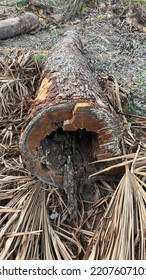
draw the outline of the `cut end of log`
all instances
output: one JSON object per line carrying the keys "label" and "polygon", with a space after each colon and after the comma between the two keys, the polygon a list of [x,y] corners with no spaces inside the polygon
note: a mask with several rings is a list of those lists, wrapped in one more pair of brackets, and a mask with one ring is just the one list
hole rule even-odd
{"label": "cut end of log", "polygon": [[101,159],[119,155],[121,152],[119,148],[119,141],[121,140],[122,128],[121,123],[109,112],[104,108],[100,107],[95,104],[86,102],[80,102],[76,103],[72,101],[68,103],[53,105],[37,114],[31,121],[26,128],[21,137],[21,144],[20,144],[24,160],[28,169],[33,174],[45,183],[60,186],[63,184],[64,167],[67,161],[69,155],[70,156],[74,165],[74,169],[76,176],[81,177],[85,175],[85,173],[90,175],[94,171],[89,167],[88,163],[97,159]]}

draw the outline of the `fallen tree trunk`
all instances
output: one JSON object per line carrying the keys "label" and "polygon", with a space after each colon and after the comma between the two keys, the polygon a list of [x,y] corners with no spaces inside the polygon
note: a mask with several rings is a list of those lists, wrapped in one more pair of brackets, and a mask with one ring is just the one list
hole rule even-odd
{"label": "fallen tree trunk", "polygon": [[25,14],[18,16],[20,17],[5,19],[7,20],[1,20],[0,23],[0,40],[8,39],[14,37],[18,35],[27,33],[33,30],[39,26],[40,22],[39,23],[39,18],[33,13],[25,13]]}
{"label": "fallen tree trunk", "polygon": [[42,74],[42,81],[36,97],[29,113],[29,120],[21,136],[20,147],[22,155],[28,169],[33,174],[41,180],[46,183],[60,186],[64,185],[67,190],[67,184],[77,185],[79,180],[95,171],[88,163],[97,159],[101,159],[116,156],[121,153],[119,146],[123,129],[123,125],[113,110],[109,109],[107,101],[97,81],[94,77],[86,60],[82,52],[82,45],[80,39],[75,31],[69,31],[63,37],[51,50]]}
{"label": "fallen tree trunk", "polygon": [[[7,2],[0,2],[0,6],[6,6],[10,7],[15,5],[23,1],[21,0],[13,0],[15,1]],[[25,0],[25,1],[27,4],[29,0]]]}

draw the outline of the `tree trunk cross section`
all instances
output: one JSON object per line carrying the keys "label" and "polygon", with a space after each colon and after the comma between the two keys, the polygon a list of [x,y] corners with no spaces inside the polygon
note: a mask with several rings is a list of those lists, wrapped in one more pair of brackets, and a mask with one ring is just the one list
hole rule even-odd
{"label": "tree trunk cross section", "polygon": [[93,168],[89,167],[88,163],[94,160],[106,158],[119,155],[121,152],[119,146],[123,130],[123,125],[114,111],[108,105],[108,103],[83,54],[81,41],[77,33],[71,30],[66,33],[63,37],[50,51],[42,75],[41,83],[38,89],[37,96],[32,105],[29,115],[28,122],[22,133],[20,143],[20,147],[24,161],[29,171],[45,183],[57,186],[63,186],[67,193],[68,186],[78,186],[80,179],[93,173]]}

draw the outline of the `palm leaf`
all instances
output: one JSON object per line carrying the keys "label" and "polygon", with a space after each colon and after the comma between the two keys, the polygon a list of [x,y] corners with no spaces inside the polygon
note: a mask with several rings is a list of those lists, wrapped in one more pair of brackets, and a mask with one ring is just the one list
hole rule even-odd
{"label": "palm leaf", "polygon": [[[135,174],[138,173],[139,175],[139,168],[135,169],[133,167],[140,163],[143,157],[139,158],[139,148],[137,153],[135,153],[132,163],[132,166],[130,171],[126,168],[125,173],[121,179],[112,197],[105,213],[101,221],[96,230],[95,241],[90,254],[90,259],[123,259],[127,260],[136,259],[145,259],[146,241],[146,211],[145,207],[146,201],[146,195],[145,191],[143,187],[146,187],[145,183]],[[127,160],[126,165],[132,162],[131,160]],[[146,167],[142,167],[140,168],[145,170]],[[143,176],[146,174],[143,172]],[[140,174],[142,177],[142,172]]]}

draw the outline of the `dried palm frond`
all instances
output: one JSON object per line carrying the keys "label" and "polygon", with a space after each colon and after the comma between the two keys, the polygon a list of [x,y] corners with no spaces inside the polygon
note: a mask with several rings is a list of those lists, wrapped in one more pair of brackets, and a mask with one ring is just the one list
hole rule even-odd
{"label": "dried palm frond", "polygon": [[[13,194],[12,198],[5,206],[1,208],[3,214],[0,223],[1,228],[0,237],[0,249],[1,247],[0,259],[72,259],[68,251],[65,246],[62,242],[59,237],[53,229],[50,222],[49,217],[46,206],[46,194],[44,186],[39,182],[33,178],[27,177],[27,181],[23,184],[18,184],[16,188],[7,190],[7,194]],[[19,180],[12,177],[11,180]],[[24,180],[24,177],[18,179]],[[4,200],[4,196],[1,197],[0,198]],[[9,183],[11,178],[8,178]]]}
{"label": "dried palm frond", "polygon": [[[127,167],[125,172],[125,173],[119,183],[101,220],[96,230],[95,241],[90,254],[90,259],[123,259],[127,260],[134,259],[145,259],[146,251],[146,211],[145,207],[146,203],[146,193],[144,189],[146,185],[143,181],[138,175],[142,176],[146,176],[146,166],[142,166],[135,169],[134,166],[138,165],[143,160],[143,156],[139,158],[139,153],[140,147],[134,157],[132,163],[129,159],[128,164],[133,163],[129,172]],[[142,168],[145,171],[141,172]],[[126,166],[127,166],[127,162],[125,162]]]}
{"label": "dried palm frond", "polygon": [[[0,92],[1,116],[12,114],[13,115],[19,108],[19,117],[22,116],[23,110],[25,106],[28,110],[28,101],[32,96],[36,88],[35,82],[38,81],[40,73],[40,69],[38,65],[33,58],[33,54],[29,53],[23,54],[19,50],[14,58],[6,57],[0,61]],[[17,116],[18,118],[18,113]]]}
{"label": "dried palm frond", "polygon": [[[14,57],[8,56],[0,61],[0,165],[1,175],[7,173],[7,176],[15,167],[17,171],[16,161],[19,156],[19,139],[21,131],[25,121],[30,104],[30,100],[32,99],[37,86],[38,81],[40,74],[41,69],[33,57],[33,53],[23,53],[18,51]],[[20,165],[18,169],[19,172]]]}
{"label": "dried palm frond", "polygon": [[116,111],[122,112],[122,106],[121,104],[125,103],[129,98],[130,93],[129,89],[124,88],[119,85],[117,80],[115,76],[111,75],[105,76],[106,75],[102,75],[99,77],[99,81],[100,85],[104,92],[106,96],[109,103],[112,107]]}

